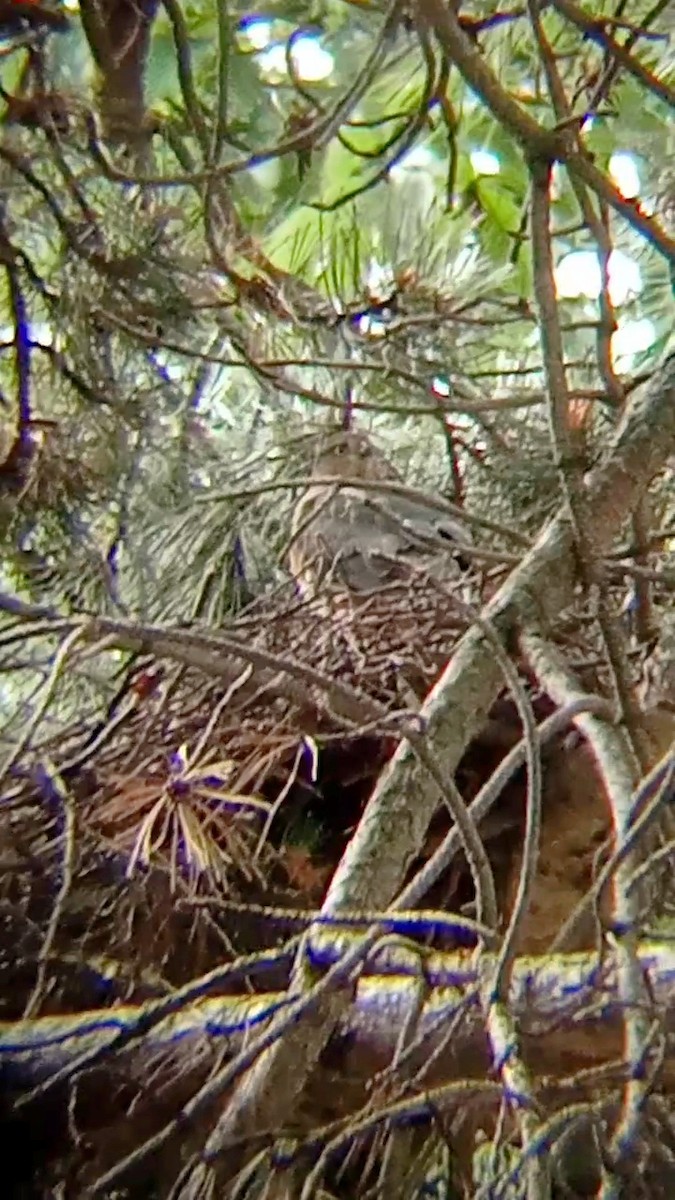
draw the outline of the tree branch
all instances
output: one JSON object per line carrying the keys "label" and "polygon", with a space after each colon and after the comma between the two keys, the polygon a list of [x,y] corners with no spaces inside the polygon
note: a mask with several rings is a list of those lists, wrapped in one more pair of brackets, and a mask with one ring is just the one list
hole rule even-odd
{"label": "tree branch", "polygon": [[417,10],[422,21],[433,28],[442,47],[450,60],[455,63],[467,83],[480,97],[496,119],[521,146],[530,158],[564,162],[571,176],[586,184],[621,215],[671,262],[675,259],[675,242],[659,223],[645,213],[635,201],[625,199],[607,176],[599,170],[585,153],[577,148],[568,128],[547,130],[536,121],[509,95],[487,63],[479,48],[465,33],[453,8],[442,0],[417,0]]}
{"label": "tree branch", "polygon": [[[403,743],[384,771],[334,877],[322,910],[324,916],[387,905],[400,887],[412,861],[419,852],[438,801],[436,785],[420,767],[410,743]],[[675,448],[675,357],[669,357],[644,393],[630,404],[616,433],[607,463],[590,474],[584,484],[585,499],[596,517],[591,536],[594,554],[606,552],[648,484]],[[258,1059],[224,1111],[207,1144],[208,1160],[213,1163],[219,1151],[260,1128],[273,1124],[279,1112],[291,1109],[347,1001],[332,995],[314,1005]],[[430,743],[449,775],[453,774],[468,743],[481,729],[502,683],[502,670],[491,643],[479,627],[467,632],[422,710]],[[487,607],[484,617],[508,645],[534,609],[547,624],[573,601],[577,568],[571,520],[563,513],[546,526],[535,545]]]}

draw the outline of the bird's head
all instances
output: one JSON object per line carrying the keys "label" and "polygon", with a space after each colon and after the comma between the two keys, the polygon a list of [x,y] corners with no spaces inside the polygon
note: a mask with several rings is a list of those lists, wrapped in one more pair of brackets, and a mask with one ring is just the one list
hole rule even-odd
{"label": "bird's head", "polygon": [[368,480],[391,480],[399,478],[396,471],[373,445],[367,435],[361,432],[337,430],[323,436],[317,448],[312,474],[316,478],[323,477],[354,478]]}

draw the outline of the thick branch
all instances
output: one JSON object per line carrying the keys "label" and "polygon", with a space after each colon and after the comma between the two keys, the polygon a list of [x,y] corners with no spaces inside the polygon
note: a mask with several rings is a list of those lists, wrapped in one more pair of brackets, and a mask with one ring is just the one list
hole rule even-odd
{"label": "thick branch", "polygon": [[[419,768],[409,746],[404,743],[384,772],[366,810],[358,832],[337,871],[324,908],[334,912],[383,906],[391,900],[402,880],[410,857],[418,853],[437,802],[436,791]],[[618,429],[608,462],[588,475],[583,489],[588,508],[593,514],[592,548],[596,557],[606,553],[654,475],[675,448],[675,355],[657,372],[645,394],[630,405]],[[422,714],[430,741],[449,774],[454,771],[466,747],[482,727],[503,680],[500,667],[485,634],[474,628],[464,636],[447,668],[428,699]],[[508,645],[519,627],[526,624],[533,608],[548,623],[573,602],[576,575],[576,562],[570,520],[562,513],[545,528],[534,546],[487,607],[485,616]]]}
{"label": "thick branch", "polygon": [[81,0],[80,7],[81,20],[99,74],[98,89],[99,105],[106,137],[115,142],[131,143],[148,137],[145,123],[144,70],[149,49],[151,29],[158,7],[158,0]]}
{"label": "thick branch", "polygon": [[[8,1077],[25,1086],[35,1085],[85,1055],[96,1055],[97,1066],[104,1060],[97,1053],[109,1046],[112,1055],[136,1028],[141,1036],[133,1045],[133,1056],[156,1052],[158,1048],[184,1043],[186,1056],[191,1055],[191,1037],[209,1036],[220,1049],[235,1054],[256,1029],[263,1027],[288,1000],[284,992],[249,996],[208,996],[193,1001],[155,1024],[149,1019],[154,1003],[121,1006],[107,1013],[99,1010],[0,1023],[0,1062]],[[567,1017],[577,1025],[599,1019],[619,1031],[621,1014],[617,986],[618,956],[607,954],[600,972],[595,952],[516,959],[510,985],[509,1004],[515,1019],[527,1019],[528,1033],[545,1047],[547,1030]],[[363,976],[344,1024],[362,1048],[385,1055],[393,1050],[416,999],[418,968],[404,957],[387,962],[387,974]],[[417,1034],[429,1049],[444,1042],[448,1023],[455,1017],[459,1004],[476,991],[477,973],[471,954],[432,954],[427,967],[439,985],[431,988],[417,1027]],[[675,955],[671,944],[643,943],[636,952],[655,1004],[664,1010],[672,1009],[675,997]],[[445,1051],[454,1059],[460,1051],[467,1070],[483,1071],[488,1058],[481,1009],[475,997],[461,1022],[456,1022],[452,1045]],[[345,947],[338,936],[332,954],[324,946],[326,963],[341,954]],[[603,1048],[598,1047],[598,1061],[602,1061]],[[364,1078],[370,1067],[364,1063]]]}

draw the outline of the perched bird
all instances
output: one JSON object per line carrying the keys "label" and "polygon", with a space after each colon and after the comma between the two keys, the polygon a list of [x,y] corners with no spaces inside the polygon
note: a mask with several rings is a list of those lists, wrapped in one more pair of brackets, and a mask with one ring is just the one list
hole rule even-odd
{"label": "perched bird", "polygon": [[461,545],[470,546],[471,536],[463,524],[435,506],[381,489],[348,485],[340,487],[340,480],[362,480],[366,483],[403,483],[399,475],[362,432],[336,431],[322,438],[310,477],[325,482],[310,485],[296,505],[292,520],[289,565],[303,595],[312,595],[326,588],[368,593],[396,580],[412,579],[421,574],[447,580],[457,576]]}

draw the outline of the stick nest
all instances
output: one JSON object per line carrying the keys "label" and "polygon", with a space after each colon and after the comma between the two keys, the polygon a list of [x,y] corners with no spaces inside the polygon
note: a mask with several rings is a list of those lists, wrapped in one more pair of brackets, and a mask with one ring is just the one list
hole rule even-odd
{"label": "stick nest", "polygon": [[[246,902],[303,909],[316,902],[380,770],[467,625],[462,606],[448,590],[393,587],[366,598],[338,597],[303,603],[287,597],[257,602],[220,634],[207,633],[219,675],[164,660],[138,660],[105,723],[82,722],[19,766],[21,777],[6,806],[0,834],[6,866],[0,886],[5,953],[0,961],[2,1017],[71,1010],[75,1006],[138,999],[180,984],[239,952],[275,943],[288,927],[246,907]],[[208,900],[226,906],[216,919]],[[233,639],[243,646],[241,655],[230,652]]]}

